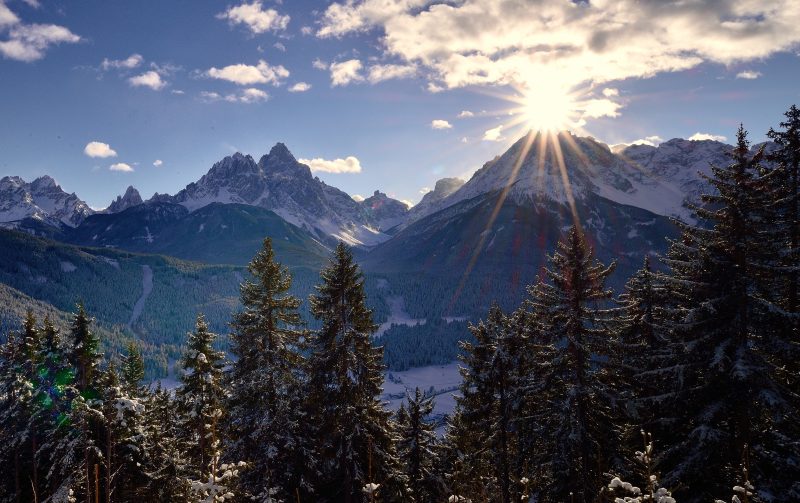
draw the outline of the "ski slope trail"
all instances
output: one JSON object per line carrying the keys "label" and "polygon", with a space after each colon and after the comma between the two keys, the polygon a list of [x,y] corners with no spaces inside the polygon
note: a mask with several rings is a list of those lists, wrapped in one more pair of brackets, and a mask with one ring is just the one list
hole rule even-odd
{"label": "ski slope trail", "polygon": [[132,330],[133,325],[140,316],[143,310],[145,302],[148,297],[151,293],[153,288],[153,271],[149,265],[142,265],[142,282],[143,290],[141,295],[134,305],[130,320],[127,325],[128,329]]}

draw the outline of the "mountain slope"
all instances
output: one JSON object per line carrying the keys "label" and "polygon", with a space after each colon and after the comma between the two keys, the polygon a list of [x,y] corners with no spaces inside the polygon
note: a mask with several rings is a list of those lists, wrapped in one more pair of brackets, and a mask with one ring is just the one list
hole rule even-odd
{"label": "mountain slope", "polygon": [[273,212],[259,207],[237,204],[211,203],[191,212],[180,204],[161,202],[149,202],[112,214],[97,214],[88,218],[78,227],[67,232],[66,241],[77,245],[112,247],[130,251],[161,254],[208,263],[246,265],[260,248],[265,237],[271,237],[278,259],[290,266],[320,266],[324,261],[329,251],[306,232],[288,223]]}

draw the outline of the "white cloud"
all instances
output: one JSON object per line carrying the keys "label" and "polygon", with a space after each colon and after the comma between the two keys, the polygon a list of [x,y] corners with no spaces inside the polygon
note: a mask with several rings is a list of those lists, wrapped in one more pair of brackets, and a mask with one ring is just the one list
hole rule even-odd
{"label": "white cloud", "polygon": [[416,66],[410,65],[384,64],[386,65],[374,65],[370,66],[368,74],[368,79],[370,83],[376,83],[391,79],[399,79],[411,77],[416,73]]}
{"label": "white cloud", "polygon": [[429,187],[423,187],[419,189],[419,193],[421,194],[425,194],[432,191],[433,190]]}
{"label": "white cloud", "polygon": [[697,132],[688,138],[688,140],[695,141],[699,141],[710,140],[720,142],[725,142],[727,139],[727,137],[722,135],[717,135],[706,133]]}
{"label": "white cloud", "polygon": [[654,147],[658,145],[664,141],[663,138],[657,135],[651,135],[653,136],[648,136],[628,142],[618,143],[620,144],[609,145],[610,149],[614,152],[618,152],[626,147],[633,145],[645,145]]}
{"label": "white cloud", "polygon": [[583,102],[580,106],[582,118],[616,117],[620,115],[619,110],[622,106],[622,105],[608,99],[591,99]]}
{"label": "white cloud", "polygon": [[615,88],[604,88],[602,91],[603,96],[607,97],[608,98],[615,97],[619,95],[619,90]]}
{"label": "white cloud", "polygon": [[106,57],[101,63],[101,67],[103,70],[116,69],[132,69],[141,65],[144,59],[141,55],[134,53],[127,58],[122,60],[110,60]]}
{"label": "white cloud", "polygon": [[157,159],[153,162],[153,166],[156,167],[160,167],[163,165],[163,161],[159,159]]}
{"label": "white cloud", "polygon": [[354,201],[359,202],[361,202],[365,200],[364,196],[357,194],[353,194],[351,197]]}
{"label": "white cloud", "polygon": [[485,131],[483,138],[484,141],[494,141],[498,142],[506,139],[502,136],[503,124],[494,128]]}
{"label": "white cloud", "polygon": [[290,75],[289,71],[281,65],[274,66],[270,65],[264,60],[260,60],[257,66],[242,64],[236,64],[219,68],[211,67],[205,74],[209,77],[228,81],[240,85],[265,84],[280,85],[281,81]]}
{"label": "white cloud", "polygon": [[179,95],[184,95],[185,93],[185,91],[178,89],[174,89],[170,91],[172,94]]}
{"label": "white cloud", "polygon": [[468,110],[463,110],[458,114],[457,118],[469,118],[474,116],[474,113]]}
{"label": "white cloud", "polygon": [[312,67],[319,70],[328,70],[328,64],[318,58],[317,58],[312,61]]}
{"label": "white cloud", "polygon": [[129,165],[130,164],[119,162],[121,163],[116,163],[111,165],[109,168],[110,171],[123,172],[133,172],[134,168]]}
{"label": "white cloud", "polygon": [[468,141],[467,137],[462,137],[460,140],[460,142],[465,144],[469,142]]}
{"label": "white cloud", "polygon": [[365,0],[359,1],[347,0],[345,4],[333,3],[327,7],[323,14],[321,26],[316,35],[321,38],[334,37],[340,37],[348,33],[365,31],[379,24],[390,22],[394,17],[402,14],[413,8],[422,6],[429,2],[425,0]]}
{"label": "white cloud", "polygon": [[439,119],[435,119],[434,121],[433,119],[430,125],[432,129],[451,129],[452,125],[446,120]]}
{"label": "white cloud", "polygon": [[279,42],[277,42],[273,44],[273,47],[277,49],[282,52],[286,52],[286,47],[283,43]]}
{"label": "white cloud", "polygon": [[755,71],[743,71],[741,72],[740,72],[736,75],[736,79],[740,79],[751,80],[757,79],[762,76],[761,72]]}
{"label": "white cloud", "polygon": [[297,82],[288,88],[289,92],[297,93],[301,92],[305,92],[311,89],[312,85],[305,82]]}
{"label": "white cloud", "polygon": [[321,158],[307,159],[298,159],[300,163],[308,165],[312,172],[322,172],[339,174],[344,173],[360,173],[362,169],[360,162],[355,156],[349,156],[343,159],[339,158],[332,160],[326,160]]}
{"label": "white cloud", "polygon": [[[792,50],[800,41],[800,3],[796,0],[775,0],[769,3],[750,0],[717,0],[713,2],[688,2],[680,0],[647,1],[631,0],[582,2],[531,0],[463,0],[456,2],[444,0],[342,0],[328,6],[320,17],[319,37],[335,37],[372,30],[381,32],[382,56],[415,66],[428,78],[430,91],[478,85],[514,85],[534,90],[542,82],[555,82],[562,89],[580,88],[589,89],[602,84],[634,78],[649,78],[660,73],[686,70],[707,62],[728,64],[759,60],[781,51]],[[618,97],[609,87],[605,99]],[[604,115],[613,116],[610,106],[606,106]]]}
{"label": "white cloud", "polygon": [[2,2],[0,2],[0,27],[7,26],[15,25],[20,21],[18,17]]}
{"label": "white cloud", "polygon": [[302,26],[300,32],[301,30],[301,34],[305,36],[311,35],[313,32],[313,28],[309,26]]}
{"label": "white cloud", "polygon": [[363,81],[363,77],[360,73],[362,66],[362,62],[356,59],[352,59],[346,61],[333,63],[329,66],[332,86],[343,86],[353,82]]}
{"label": "white cloud", "polygon": [[270,97],[267,93],[262,90],[255,88],[247,88],[242,91],[239,95],[237,101],[244,103],[257,103],[266,101]]}
{"label": "white cloud", "polygon": [[217,15],[217,19],[227,19],[231,25],[242,24],[246,26],[253,34],[261,34],[268,31],[278,32],[286,29],[290,20],[290,16],[281,14],[274,9],[270,8],[265,9],[261,1],[257,0],[251,3],[243,3],[237,6],[228,8],[226,11]]}
{"label": "white cloud", "polygon": [[153,90],[159,90],[165,87],[167,84],[156,71],[151,70],[130,78],[127,80],[131,86],[138,87],[147,87]]}
{"label": "white cloud", "polygon": [[97,158],[117,157],[117,152],[111,148],[109,144],[97,141],[91,141],[85,146],[84,150],[84,154],[90,157]]}
{"label": "white cloud", "polygon": [[247,88],[239,92],[223,95],[216,92],[204,91],[200,93],[201,100],[209,103],[223,101],[231,103],[242,103],[246,104],[261,103],[267,101],[269,98],[269,94],[257,88]]}
{"label": "white cloud", "polygon": [[414,201],[406,199],[400,199],[400,201],[410,208],[414,206],[415,205]]}
{"label": "white cloud", "polygon": [[67,27],[49,24],[21,24],[18,18],[0,1],[0,27],[10,26],[7,40],[0,40],[0,52],[5,58],[28,62],[36,61],[43,58],[48,48],[53,45],[58,45],[62,43],[76,43],[82,40],[79,36],[73,33]]}

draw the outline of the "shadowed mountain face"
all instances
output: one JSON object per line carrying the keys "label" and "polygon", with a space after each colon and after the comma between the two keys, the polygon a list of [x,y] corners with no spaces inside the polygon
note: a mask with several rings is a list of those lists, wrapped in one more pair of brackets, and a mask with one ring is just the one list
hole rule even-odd
{"label": "shadowed mountain face", "polygon": [[212,203],[190,213],[188,209],[177,203],[153,202],[134,206],[118,213],[93,215],[77,228],[67,232],[66,242],[82,245],[117,248],[130,251],[161,254],[208,263],[246,265],[261,247],[263,238],[271,237],[278,258],[288,265],[303,265],[316,266],[323,263],[328,250],[308,233],[287,222],[271,211],[262,208],[240,204]]}

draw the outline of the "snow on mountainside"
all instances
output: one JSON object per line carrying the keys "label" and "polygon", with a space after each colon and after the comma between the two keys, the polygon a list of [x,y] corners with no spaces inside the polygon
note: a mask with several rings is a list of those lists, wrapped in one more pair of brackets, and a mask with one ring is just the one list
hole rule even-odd
{"label": "snow on mountainside", "polygon": [[78,198],[74,193],[68,194],[50,176],[42,176],[29,183],[16,176],[7,176],[0,179],[0,223],[7,227],[27,218],[32,218],[56,227],[62,224],[72,227],[79,225],[85,218],[95,212],[86,203]]}
{"label": "snow on mountainside", "polygon": [[140,193],[133,186],[129,186],[123,196],[119,196],[102,212],[107,213],[117,213],[131,207],[139,205],[143,203]]}
{"label": "snow on mountainside", "polygon": [[[675,138],[656,147],[641,145],[630,146],[614,154],[608,146],[589,137],[578,137],[564,131],[554,140],[541,141],[538,135],[530,141],[527,136],[520,139],[503,154],[486,163],[460,188],[436,204],[437,210],[480,195],[508,188],[508,196],[513,202],[522,203],[545,199],[567,204],[570,195],[580,201],[593,193],[615,202],[641,208],[660,215],[677,217],[687,220],[693,219],[686,202],[697,201],[700,194],[712,188],[699,173],[710,174],[710,164],[722,166],[729,162],[727,154],[733,147],[716,141],[692,141]],[[565,174],[559,167],[558,157],[564,158]]]}
{"label": "snow on mountainside", "polygon": [[389,197],[386,194],[376,190],[372,196],[364,200],[359,203],[366,211],[368,215],[381,231],[385,231],[405,222],[409,213],[409,208],[407,204]]}
{"label": "snow on mountainside", "polygon": [[278,143],[256,163],[252,156],[237,153],[218,162],[198,181],[190,184],[174,196],[156,194],[150,201],[171,202],[180,204],[192,211],[214,202],[247,204],[271,210],[289,222],[310,232],[321,239],[332,238],[354,245],[371,246],[387,240],[389,236],[381,232],[380,222],[366,209],[344,192],[325,183],[313,176],[309,167],[297,161],[284,144]]}

